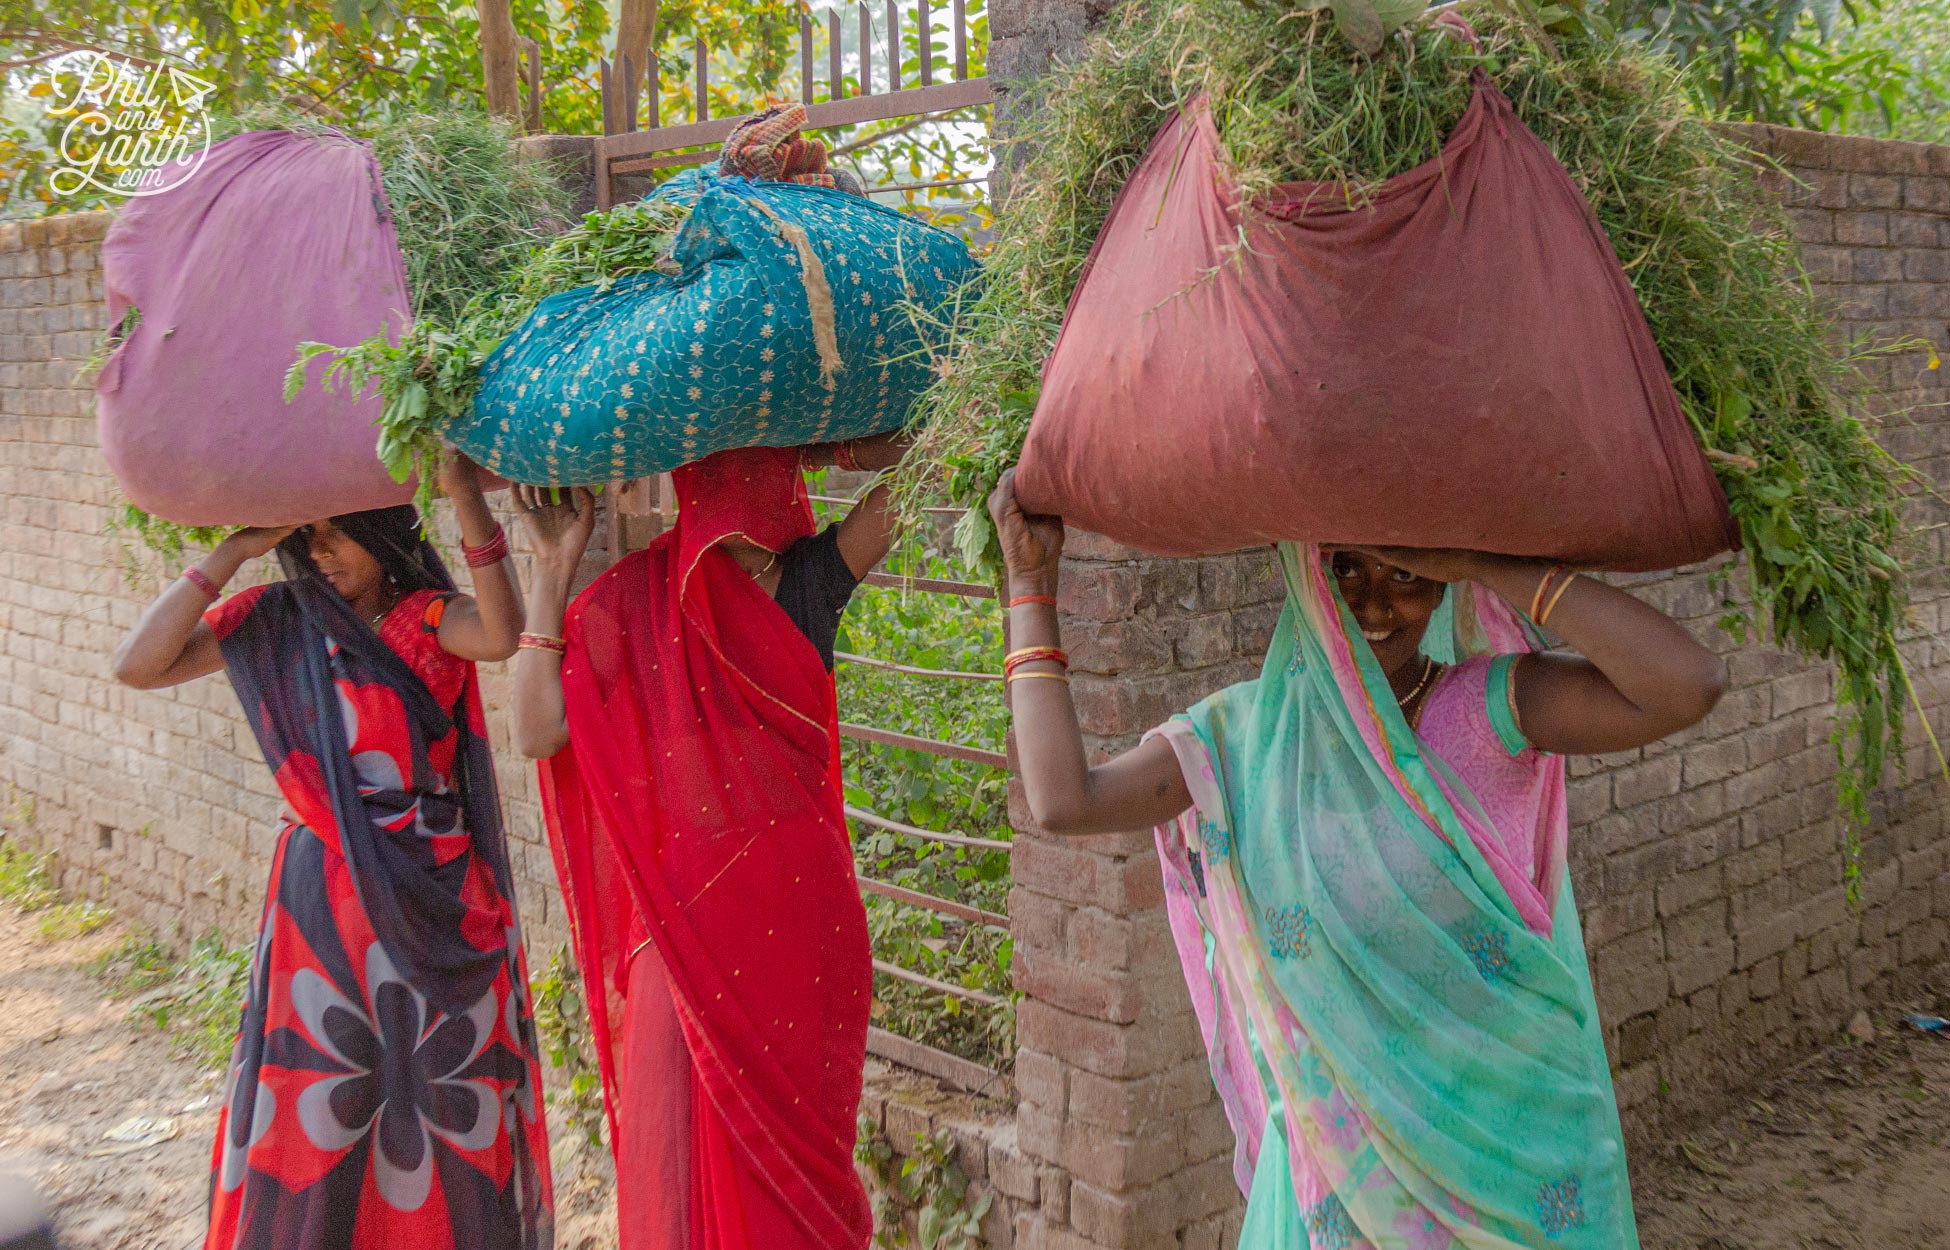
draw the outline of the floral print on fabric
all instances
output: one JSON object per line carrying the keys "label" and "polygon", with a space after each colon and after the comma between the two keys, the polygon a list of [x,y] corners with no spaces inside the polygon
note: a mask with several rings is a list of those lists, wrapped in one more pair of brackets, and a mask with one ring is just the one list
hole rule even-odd
{"label": "floral print on fabric", "polygon": [[1303,1213],[1305,1226],[1315,1250],[1350,1250],[1360,1242],[1360,1234],[1339,1198],[1331,1194]]}
{"label": "floral print on fabric", "polygon": [[1305,906],[1291,905],[1282,908],[1268,909],[1266,915],[1269,942],[1274,956],[1280,958],[1307,958],[1313,953],[1310,933],[1311,915]]}
{"label": "floral print on fabric", "polygon": [[1537,1213],[1539,1224],[1553,1241],[1568,1229],[1584,1225],[1586,1219],[1580,1178],[1574,1174],[1556,1181],[1546,1183],[1540,1187],[1537,1200]]}
{"label": "floral print on fabric", "polygon": [[1499,929],[1488,929],[1465,937],[1461,943],[1462,949],[1480,975],[1487,981],[1506,970],[1510,963],[1507,934]]}

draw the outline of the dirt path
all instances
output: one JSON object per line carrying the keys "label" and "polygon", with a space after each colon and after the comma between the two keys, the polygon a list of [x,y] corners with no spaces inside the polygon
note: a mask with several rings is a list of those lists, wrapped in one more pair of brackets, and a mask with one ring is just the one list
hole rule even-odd
{"label": "dirt path", "polygon": [[[64,1246],[149,1250],[189,1250],[200,1243],[211,1143],[215,1130],[219,1075],[171,1057],[168,1039],[157,1030],[129,1022],[126,1004],[109,1000],[100,982],[80,970],[85,963],[114,945],[122,933],[116,924],[84,938],[50,942],[38,934],[33,919],[0,905],[0,1110],[0,1168],[29,1175],[56,1212]],[[157,1145],[118,1152],[104,1134],[136,1116],[167,1117],[175,1121],[178,1135]]]}
{"label": "dirt path", "polygon": [[[1873,1042],[1839,1044],[1750,1095],[1744,1109],[1637,1164],[1635,1186],[1644,1250],[1950,1250],[1950,1042],[1902,1027],[1884,1019]],[[219,1075],[173,1057],[164,1034],[128,1019],[126,1004],[112,1000],[83,967],[122,936],[115,925],[85,938],[51,941],[40,936],[31,919],[0,908],[0,1169],[27,1172],[55,1207],[65,1250],[191,1250],[200,1244]],[[591,1153],[557,1129],[558,1246],[565,1250],[605,1250],[609,1243],[608,1188]],[[119,1151],[104,1135],[135,1116],[169,1117],[178,1135],[159,1144]]]}
{"label": "dirt path", "polygon": [[[1917,1032],[1893,1016],[1877,1018],[1876,1036],[1868,1044],[1842,1041],[1747,1095],[1744,1108],[1635,1168],[1635,1192],[1644,1250],[1950,1250],[1950,1039]],[[1929,1011],[1949,1015],[1950,1002],[1938,1000]]]}

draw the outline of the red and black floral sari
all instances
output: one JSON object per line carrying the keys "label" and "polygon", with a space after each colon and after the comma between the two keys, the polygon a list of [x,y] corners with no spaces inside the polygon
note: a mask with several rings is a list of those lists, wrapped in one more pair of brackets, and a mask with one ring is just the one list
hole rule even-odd
{"label": "red and black floral sari", "polygon": [[405,594],[373,630],[313,577],[243,592],[212,608],[206,618],[220,638],[228,671],[287,803],[214,1152],[208,1250],[540,1250],[552,1244],[552,1209],[537,1049],[499,811],[472,665],[441,650],[435,632],[446,596],[437,584]]}

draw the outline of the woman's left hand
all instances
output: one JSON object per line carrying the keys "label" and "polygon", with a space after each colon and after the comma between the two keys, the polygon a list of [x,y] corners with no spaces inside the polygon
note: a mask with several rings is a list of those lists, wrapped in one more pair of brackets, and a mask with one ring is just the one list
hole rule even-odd
{"label": "woman's left hand", "polygon": [[1485,572],[1493,563],[1506,558],[1463,549],[1427,549],[1410,547],[1337,545],[1323,548],[1325,554],[1344,552],[1368,558],[1399,568],[1426,580],[1444,583],[1482,580]]}
{"label": "woman's left hand", "polygon": [[437,482],[443,494],[449,498],[480,497],[482,493],[479,466],[460,450],[451,446],[443,449],[439,462]]}

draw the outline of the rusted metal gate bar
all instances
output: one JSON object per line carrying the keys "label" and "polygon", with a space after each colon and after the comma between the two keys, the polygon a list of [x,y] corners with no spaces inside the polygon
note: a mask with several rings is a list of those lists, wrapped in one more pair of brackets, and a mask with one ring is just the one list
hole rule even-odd
{"label": "rusted metal gate bar", "polygon": [[1003,915],[862,876],[857,876],[862,892],[874,894],[972,923],[1007,929],[1009,917]]}
{"label": "rusted metal gate bar", "polygon": [[942,981],[876,958],[873,962],[875,971],[896,979],[993,1008],[1006,1005],[1002,999],[984,992]]}
{"label": "rusted metal gate bar", "polygon": [[996,673],[938,669],[906,665],[890,661],[863,656],[848,652],[836,651],[834,656],[837,661],[857,664],[910,675],[952,679],[997,682],[1003,680],[1002,674]]}
{"label": "rusted metal gate bar", "polygon": [[1007,759],[1004,753],[866,726],[843,721],[839,725],[841,736],[893,746],[1002,769],[1007,769]]}
{"label": "rusted metal gate bar", "polygon": [[[875,93],[872,7],[863,0],[857,6],[859,76],[856,83],[845,76],[845,26],[838,8],[829,15],[826,99],[819,101],[813,62],[814,24],[810,14],[801,17],[799,66],[802,100],[808,108],[808,126],[818,129],[924,117],[992,103],[988,79],[968,76],[969,30],[964,0],[953,0],[950,33],[955,80],[937,83],[934,78],[936,34],[928,0],[916,0],[912,13],[919,86],[902,86],[903,36],[902,10],[896,0],[885,1],[886,90]],[[709,48],[700,40],[693,45],[693,120],[683,124],[663,125],[658,58],[654,51],[646,58],[650,98],[647,130],[639,130],[638,76],[628,57],[615,67],[605,59],[598,66],[603,95],[604,135],[597,140],[594,156],[598,207],[613,206],[615,177],[705,162],[738,122],[737,118],[712,119],[709,90]],[[965,184],[955,179],[875,189],[879,192],[907,191]]]}
{"label": "rusted metal gate bar", "polygon": [[976,849],[1012,853],[1012,843],[957,834],[928,830],[893,820],[853,805],[845,805],[845,813],[853,820],[919,839]]}

